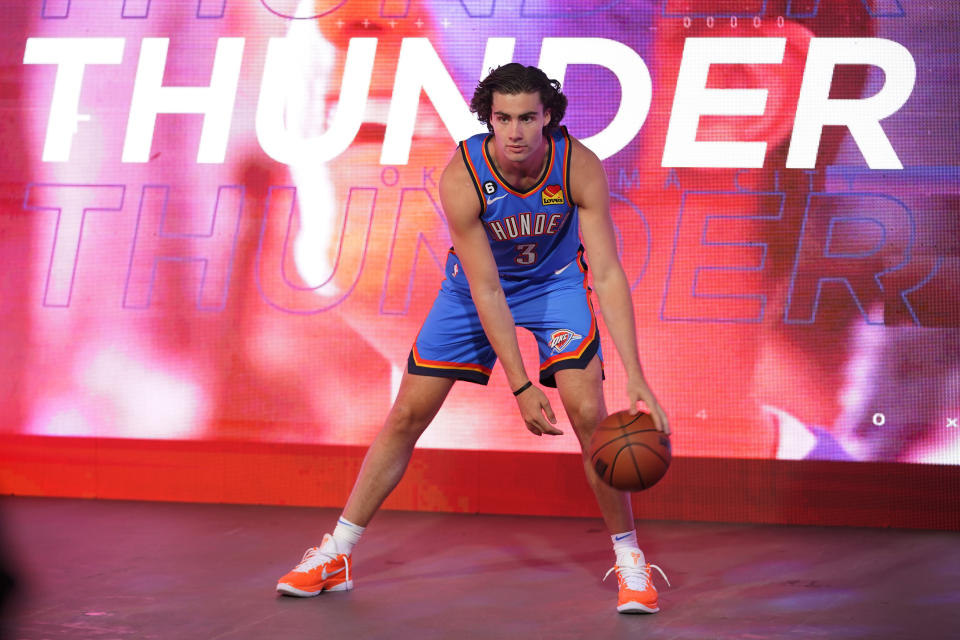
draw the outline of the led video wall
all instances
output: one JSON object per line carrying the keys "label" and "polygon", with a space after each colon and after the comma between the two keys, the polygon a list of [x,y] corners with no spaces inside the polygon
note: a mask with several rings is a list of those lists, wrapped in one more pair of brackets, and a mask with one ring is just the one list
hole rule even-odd
{"label": "led video wall", "polygon": [[[960,98],[960,18],[947,0],[583,0],[572,4],[540,0],[32,0],[3,7],[0,240],[4,432],[47,436],[343,444],[367,444],[391,406],[415,336],[440,285],[449,238],[438,192],[439,175],[461,139],[485,130],[466,106],[477,82],[494,66],[512,61],[538,66],[560,81],[570,101],[563,124],[605,162],[620,256],[632,288],[641,362],[673,425],[675,456],[960,463],[960,168],[957,115]],[[565,437],[546,439],[529,435],[499,366],[487,387],[459,381],[420,446],[438,449],[573,452],[580,449],[564,418]],[[605,397],[610,412],[626,406],[625,374],[604,328]],[[538,370],[536,345],[520,333],[527,371]]]}

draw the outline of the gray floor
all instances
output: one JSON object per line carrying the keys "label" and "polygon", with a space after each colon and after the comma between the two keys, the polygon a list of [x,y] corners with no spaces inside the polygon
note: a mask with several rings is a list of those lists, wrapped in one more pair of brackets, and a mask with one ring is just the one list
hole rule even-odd
{"label": "gray floor", "polygon": [[275,596],[273,585],[334,522],[338,511],[326,509],[14,498],[2,498],[0,505],[6,552],[18,581],[15,600],[5,611],[5,638],[41,639],[398,638],[742,638],[754,640],[769,638],[957,638],[960,632],[960,533],[664,522],[641,522],[637,530],[649,559],[663,568],[674,586],[661,584],[661,614],[641,616],[617,615],[615,578],[600,580],[613,561],[608,538],[597,520],[381,512],[354,553],[355,590],[305,600]]}

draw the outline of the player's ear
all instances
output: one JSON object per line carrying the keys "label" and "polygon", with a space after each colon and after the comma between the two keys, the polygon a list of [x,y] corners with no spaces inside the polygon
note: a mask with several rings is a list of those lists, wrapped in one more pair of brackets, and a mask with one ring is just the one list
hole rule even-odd
{"label": "player's ear", "polygon": [[710,140],[766,141],[768,154],[776,149],[789,138],[792,132],[809,43],[813,35],[809,29],[799,23],[788,20],[779,25],[772,21],[766,21],[759,27],[751,30],[756,36],[770,38],[786,38],[784,57],[780,64],[754,64],[718,65],[711,70],[710,86],[729,88],[760,88],[768,90],[763,116],[739,116],[703,117],[698,128],[700,139]]}

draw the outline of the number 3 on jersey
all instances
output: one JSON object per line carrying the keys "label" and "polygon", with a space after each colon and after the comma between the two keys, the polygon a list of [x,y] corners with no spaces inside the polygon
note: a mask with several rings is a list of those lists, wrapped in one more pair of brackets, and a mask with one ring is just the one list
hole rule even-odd
{"label": "number 3 on jersey", "polygon": [[536,243],[529,243],[525,244],[519,244],[515,246],[517,253],[514,259],[517,264],[522,265],[529,265],[534,264],[537,260],[537,255],[536,251],[537,245]]}

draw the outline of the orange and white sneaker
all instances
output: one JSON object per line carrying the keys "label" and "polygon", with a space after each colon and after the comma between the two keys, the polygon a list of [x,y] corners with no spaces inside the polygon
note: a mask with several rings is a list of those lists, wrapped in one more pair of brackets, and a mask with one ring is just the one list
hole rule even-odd
{"label": "orange and white sneaker", "polygon": [[619,590],[617,611],[621,613],[655,613],[659,611],[657,590],[652,583],[650,569],[655,568],[670,586],[669,581],[660,567],[646,563],[643,553],[639,549],[618,553],[616,565],[605,574],[604,581],[614,570],[618,576]]}
{"label": "orange and white sneaker", "polygon": [[308,549],[297,566],[278,581],[276,589],[281,594],[300,597],[310,597],[318,595],[324,591],[343,591],[352,589],[353,585],[351,570],[351,556],[338,552],[336,542],[330,534],[325,534],[320,546]]}

